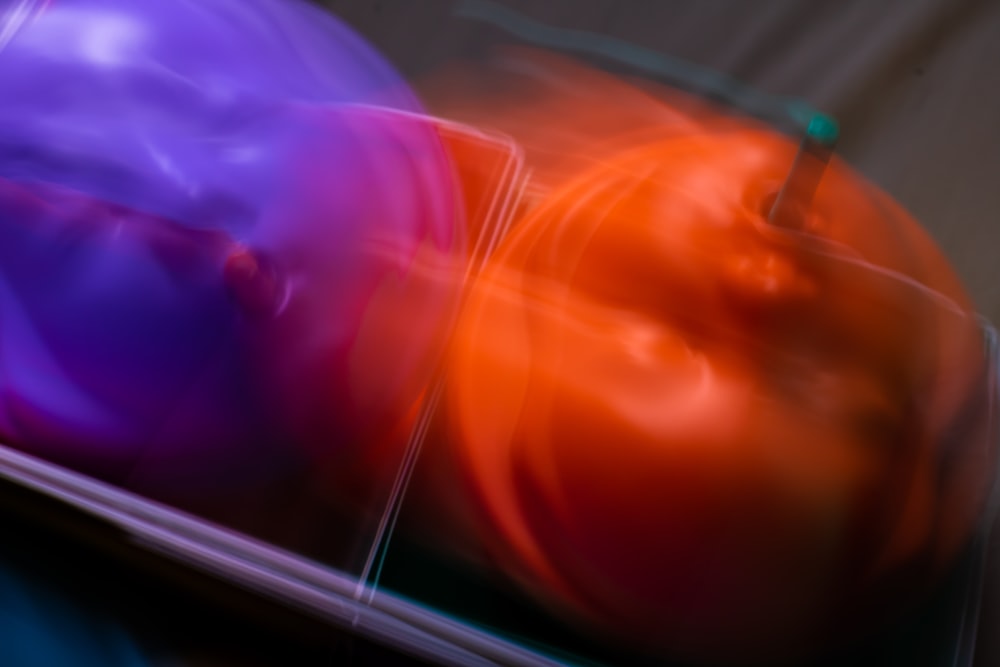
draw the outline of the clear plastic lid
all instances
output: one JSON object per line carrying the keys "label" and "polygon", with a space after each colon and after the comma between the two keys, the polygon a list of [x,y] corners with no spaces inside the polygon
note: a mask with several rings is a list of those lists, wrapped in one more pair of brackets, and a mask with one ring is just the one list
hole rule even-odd
{"label": "clear plastic lid", "polygon": [[710,72],[620,42],[548,28],[487,2],[458,2],[459,16],[491,24],[502,47],[484,61],[449,65],[408,84],[346,25],[304,6],[274,1],[196,3],[6,2],[0,29],[0,84],[20,92],[0,106],[0,431],[0,474],[116,524],[149,549],[408,653],[443,664],[660,664],[669,659],[795,658],[828,653],[845,664],[934,655],[954,665],[971,665],[996,463],[996,335],[979,317],[944,258],[912,217],[835,156],[836,122],[798,101],[768,96]]}

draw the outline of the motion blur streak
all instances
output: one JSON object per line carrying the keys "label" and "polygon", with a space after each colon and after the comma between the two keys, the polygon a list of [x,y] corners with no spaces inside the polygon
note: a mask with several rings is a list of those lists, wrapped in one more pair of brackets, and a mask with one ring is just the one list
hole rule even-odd
{"label": "motion blur streak", "polygon": [[490,64],[458,64],[427,79],[420,87],[434,112],[505,132],[524,145],[535,186],[514,227],[473,285],[461,316],[449,373],[450,456],[478,512],[466,525],[506,572],[567,616],[641,649],[707,661],[765,662],[791,659],[857,638],[920,599],[966,543],[980,515],[993,474],[986,364],[981,325],[961,284],[931,240],[908,214],[836,157],[827,170],[795,228],[771,226],[766,215],[793,162],[797,142],[744,117],[659,86],[635,84],[543,52],[511,49]]}
{"label": "motion blur streak", "polygon": [[338,20],[309,4],[292,0],[148,0],[57,0],[47,3],[0,1],[0,88],[0,279],[0,436],[22,449],[163,498],[229,494],[289,474],[337,452],[387,437],[424,392],[452,324],[464,267],[463,215],[443,142],[410,89],[382,56]]}

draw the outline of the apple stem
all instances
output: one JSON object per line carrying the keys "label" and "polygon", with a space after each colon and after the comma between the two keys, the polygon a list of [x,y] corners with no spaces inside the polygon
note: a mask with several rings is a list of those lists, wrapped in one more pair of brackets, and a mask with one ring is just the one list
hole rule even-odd
{"label": "apple stem", "polygon": [[805,135],[784,183],[777,196],[768,216],[768,221],[772,224],[788,228],[801,228],[804,214],[810,205],[827,166],[833,154],[839,133],[836,121],[828,116],[817,114],[809,122]]}

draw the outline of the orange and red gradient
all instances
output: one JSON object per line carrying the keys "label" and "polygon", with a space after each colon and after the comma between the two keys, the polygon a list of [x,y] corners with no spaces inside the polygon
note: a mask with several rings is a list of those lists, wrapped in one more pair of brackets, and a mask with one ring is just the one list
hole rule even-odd
{"label": "orange and red gradient", "polygon": [[785,659],[868,629],[883,611],[905,606],[948,565],[976,527],[993,475],[981,323],[955,274],[920,226],[890,199],[835,158],[796,227],[771,225],[767,215],[796,155],[795,142],[748,121],[636,87],[561,61],[521,54],[519,74],[496,94],[463,99],[454,112],[461,119],[501,129],[523,143],[542,188],[471,287],[458,327],[448,375],[449,457],[474,508],[476,537],[498,565],[557,610],[642,649],[706,660],[767,661]]}

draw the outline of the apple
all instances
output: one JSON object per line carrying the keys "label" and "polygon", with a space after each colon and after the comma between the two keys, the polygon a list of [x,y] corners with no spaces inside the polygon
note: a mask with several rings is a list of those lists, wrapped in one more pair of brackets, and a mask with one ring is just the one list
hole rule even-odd
{"label": "apple", "polygon": [[451,424],[450,446],[463,488],[479,519],[478,537],[498,566],[550,608],[593,632],[641,651],[705,662],[774,662],[793,659],[854,639],[915,601],[950,564],[975,528],[994,472],[980,323],[957,277],[928,236],[902,209],[839,160],[832,161],[797,227],[772,226],[767,214],[795,156],[795,143],[761,127],[727,123],[637,144],[618,141],[525,213],[472,285],[458,325],[449,365],[446,408]]}

